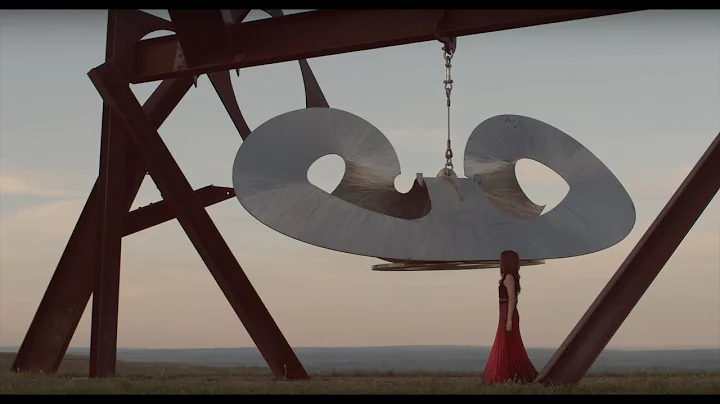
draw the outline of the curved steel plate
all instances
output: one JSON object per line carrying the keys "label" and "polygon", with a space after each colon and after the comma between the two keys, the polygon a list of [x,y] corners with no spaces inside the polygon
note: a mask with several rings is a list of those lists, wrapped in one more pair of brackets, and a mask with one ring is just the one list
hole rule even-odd
{"label": "curved steel plate", "polygon": [[[371,267],[373,271],[392,272],[390,271],[399,272],[437,271],[468,270],[480,269],[499,268],[500,264],[499,261],[460,262],[431,262],[427,263],[410,261],[386,264],[376,264]],[[545,264],[545,260],[520,260],[520,266],[532,266]]]}
{"label": "curved steel plate", "polygon": [[[525,261],[569,257],[592,253],[613,246],[628,235],[635,223],[635,209],[627,192],[606,166],[582,145],[558,129],[534,119],[515,115],[496,116],[481,123],[470,136],[465,153],[465,174],[471,178],[460,178],[461,201],[451,182],[443,178],[420,178],[406,195],[394,188],[394,178],[401,173],[399,161],[390,143],[378,129],[358,116],[333,108],[311,108],[284,113],[259,126],[238,150],[233,169],[233,184],[240,203],[257,219],[280,233],[320,247],[393,261],[495,261],[503,250],[515,250]],[[522,158],[529,158],[545,164],[563,177],[571,188],[564,200],[547,214],[539,215],[541,208],[529,201],[518,185],[514,172],[515,163]],[[310,183],[307,177],[308,168],[319,158],[330,154],[340,155],[346,163],[345,175],[336,189],[329,194]]]}

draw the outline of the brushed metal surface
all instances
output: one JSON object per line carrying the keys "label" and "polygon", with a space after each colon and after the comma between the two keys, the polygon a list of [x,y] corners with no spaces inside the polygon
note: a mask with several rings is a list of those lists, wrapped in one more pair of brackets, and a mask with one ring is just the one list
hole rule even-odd
{"label": "brushed metal surface", "polygon": [[[407,261],[387,264],[376,264],[370,268],[375,271],[388,272],[394,271],[395,272],[440,271],[463,270],[485,269],[494,268],[499,268],[499,261],[485,261],[469,262],[465,261],[455,262],[427,262]],[[520,260],[520,267],[540,265],[544,264],[545,260]]]}
{"label": "brushed metal surface", "polygon": [[[535,119],[516,115],[501,115],[487,119],[473,131],[466,146],[464,164],[465,178],[459,178],[462,201],[450,180],[419,175],[411,190],[404,195],[395,189],[394,178],[401,173],[398,158],[388,139],[374,126],[358,116],[332,108],[308,108],[282,114],[259,126],[238,149],[233,168],[233,184],[238,200],[251,215],[274,230],[298,240],[328,249],[393,261],[496,261],[503,250],[514,250],[525,260],[540,260],[584,255],[610,247],[626,237],[635,224],[635,207],[622,185],[602,162],[578,142],[558,129]],[[567,182],[570,188],[565,198],[553,210],[541,215],[543,207],[533,204],[522,191],[515,175],[515,163],[522,158],[533,159],[551,168]],[[330,194],[310,183],[307,177],[308,168],[318,159],[329,154],[339,155],[346,163],[345,173],[338,187]]]}

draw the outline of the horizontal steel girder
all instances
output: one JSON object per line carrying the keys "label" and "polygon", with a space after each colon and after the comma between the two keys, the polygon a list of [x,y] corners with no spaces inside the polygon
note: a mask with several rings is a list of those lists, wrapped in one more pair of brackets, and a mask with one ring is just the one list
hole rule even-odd
{"label": "horizontal steel girder", "polygon": [[[124,218],[123,223],[123,236],[127,236],[158,225],[177,218],[165,199],[139,208],[127,213]],[[194,191],[196,197],[203,207],[208,207],[236,196],[233,188],[221,187],[210,185]]]}
{"label": "horizontal steel girder", "polygon": [[[568,9],[564,10],[320,10],[244,23],[236,23],[228,26],[226,41],[208,42],[206,51],[200,56],[189,62],[184,56],[177,36],[173,35],[141,41],[136,45],[131,83],[139,83],[275,63],[434,40],[441,36],[461,36],[611,15],[642,10],[618,9],[599,10],[589,9]],[[218,27],[203,27],[203,19],[199,19],[194,29],[200,36],[206,29],[211,30]]]}

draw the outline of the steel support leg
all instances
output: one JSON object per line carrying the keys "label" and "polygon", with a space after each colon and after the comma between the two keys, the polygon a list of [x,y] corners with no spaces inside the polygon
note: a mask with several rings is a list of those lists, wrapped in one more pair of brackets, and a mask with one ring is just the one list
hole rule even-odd
{"label": "steel support leg", "polygon": [[106,63],[90,71],[89,75],[105,102],[111,105],[127,126],[126,133],[138,149],[142,151],[148,165],[150,173],[167,202],[175,212],[178,220],[258,348],[276,377],[293,379],[308,378],[307,374],[209,216],[195,196],[190,185],[169,151],[130,90],[128,82],[113,64]]}
{"label": "steel support leg", "polygon": [[720,133],[701,158],[606,286],[539,375],[536,381],[546,384],[567,384],[579,382],[606,346],[685,237],[720,188]]}
{"label": "steel support leg", "polygon": [[[13,370],[21,372],[40,371],[47,373],[53,373],[57,371],[92,293],[95,261],[95,241],[97,237],[98,209],[98,184],[96,181],[32,321],[13,364]],[[144,108],[150,120],[156,128],[160,127],[193,84],[191,77],[164,81],[144,104]],[[131,156],[127,162],[127,177],[124,205],[127,212],[130,208],[144,178],[147,169],[144,162]]]}
{"label": "steel support leg", "polygon": [[125,137],[121,132],[123,128],[115,117],[116,113],[106,104],[103,109],[103,124],[101,140],[100,169],[98,180],[98,229],[96,263],[93,267],[94,277],[89,377],[114,377],[116,357],[121,250],[123,232],[123,218],[127,212],[125,204],[125,192],[127,147]]}

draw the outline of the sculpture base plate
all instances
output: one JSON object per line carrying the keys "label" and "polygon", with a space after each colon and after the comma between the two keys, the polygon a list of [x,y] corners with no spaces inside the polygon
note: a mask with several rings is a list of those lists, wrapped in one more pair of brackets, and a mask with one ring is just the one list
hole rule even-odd
{"label": "sculpture base plate", "polygon": [[[404,261],[406,262],[396,262],[385,264],[378,264],[371,267],[372,271],[378,271],[389,272],[393,271],[397,272],[404,271],[442,271],[465,270],[499,268],[501,262],[497,261],[461,261],[439,262]],[[531,266],[544,264],[546,260],[520,260],[520,266]]]}

